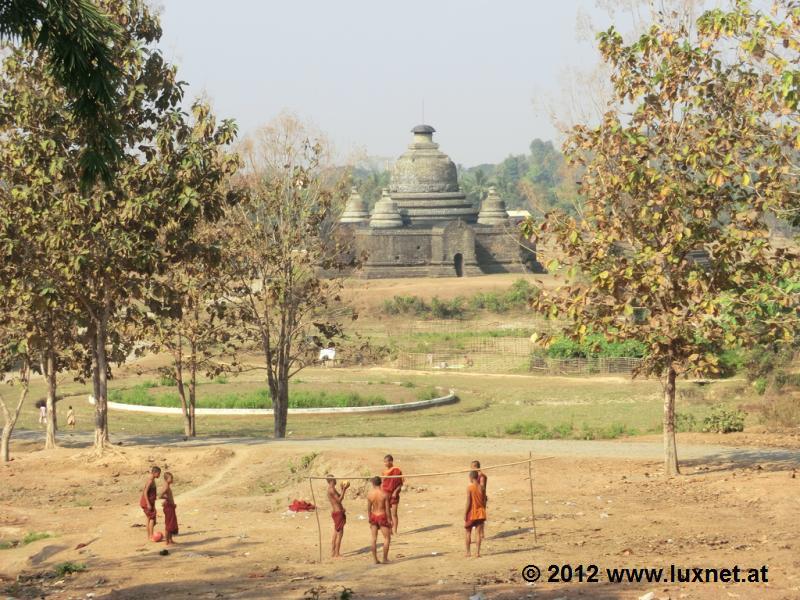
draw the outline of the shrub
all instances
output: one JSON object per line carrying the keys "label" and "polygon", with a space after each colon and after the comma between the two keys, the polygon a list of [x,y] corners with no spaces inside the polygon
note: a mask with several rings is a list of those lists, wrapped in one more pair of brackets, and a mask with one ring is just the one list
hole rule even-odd
{"label": "shrub", "polygon": [[430,307],[420,298],[416,296],[396,296],[392,298],[384,301],[384,312],[388,314],[397,315],[402,314],[406,315],[410,314],[414,314],[418,316],[423,316],[430,311]]}
{"label": "shrub", "polygon": [[741,350],[737,349],[730,349],[722,352],[718,357],[719,362],[718,366],[720,370],[718,376],[725,378],[734,376],[744,368],[745,356]]}
{"label": "shrub", "polygon": [[52,534],[45,532],[29,532],[22,540],[22,544],[26,545],[42,539],[46,539],[52,537]]}
{"label": "shrub", "polygon": [[616,439],[620,437],[636,435],[638,433],[635,429],[631,428],[624,424],[616,422],[606,427],[591,427],[584,422],[581,432],[581,439],[587,440],[608,439]]}
{"label": "shrub", "polygon": [[703,426],[703,431],[708,432],[720,433],[741,432],[744,428],[745,415],[744,412],[731,410],[721,405],[718,405],[711,408],[711,414],[704,419]]}
{"label": "shrub", "polygon": [[676,413],[676,430],[679,432],[688,432],[697,431],[698,427],[697,419],[692,414],[686,413]]}
{"label": "shrub", "polygon": [[429,388],[419,391],[416,396],[417,400],[429,400],[434,399],[440,397],[440,392],[434,387],[429,387]]}
{"label": "shrub", "polygon": [[[381,395],[364,395],[354,392],[336,392],[292,390],[289,396],[289,408],[341,407],[387,405],[387,400]],[[206,408],[272,408],[272,401],[267,388],[245,392],[231,392],[210,396],[202,396],[198,398],[198,406]],[[152,396],[148,390],[140,386],[124,390],[110,390],[109,401],[150,406],[179,407],[180,401],[177,392],[167,392]]]}
{"label": "shrub", "polygon": [[525,422],[516,422],[508,426],[505,431],[507,435],[519,435],[531,439],[552,439],[552,434],[549,428],[545,425],[536,421],[527,421]]}
{"label": "shrub", "polygon": [[82,563],[76,563],[69,561],[57,564],[54,568],[55,575],[58,577],[62,577],[66,575],[84,571],[86,570],[86,565]]}
{"label": "shrub", "polygon": [[437,437],[437,435],[434,431],[430,430],[424,430],[420,435],[420,437]]}
{"label": "shrub", "polygon": [[465,313],[464,300],[462,297],[457,297],[449,301],[441,300],[437,297],[434,297],[431,301],[430,308],[430,312],[436,319],[450,319],[463,317]]}
{"label": "shrub", "polygon": [[624,357],[641,358],[647,353],[644,344],[635,340],[629,340],[618,342],[610,342],[601,334],[592,334],[587,336],[580,342],[565,336],[558,336],[553,339],[546,350],[546,356],[558,359],[581,358],[593,358],[597,357],[612,358]]}

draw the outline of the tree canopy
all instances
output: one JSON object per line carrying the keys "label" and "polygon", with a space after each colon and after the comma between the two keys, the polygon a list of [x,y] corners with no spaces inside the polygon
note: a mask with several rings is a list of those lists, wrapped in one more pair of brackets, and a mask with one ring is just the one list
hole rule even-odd
{"label": "tree canopy", "polygon": [[101,178],[109,184],[114,166],[121,155],[122,149],[117,137],[119,127],[116,112],[119,97],[118,88],[121,71],[115,61],[114,48],[119,42],[119,28],[93,0],[7,0],[0,4],[0,39],[18,40],[44,54],[48,69],[58,84],[64,88],[70,101],[69,110],[80,124],[81,141],[84,148],[78,160],[82,171],[82,181],[85,187]]}
{"label": "tree canopy", "polygon": [[[718,354],[725,345],[754,344],[773,339],[793,340],[796,325],[797,291],[788,281],[794,277],[797,258],[790,250],[773,246],[765,217],[772,212],[789,213],[797,208],[796,138],[796,61],[776,59],[761,66],[758,46],[789,49],[796,55],[799,7],[773,20],[741,1],[730,14],[715,10],[700,17],[697,37],[683,28],[657,24],[628,46],[613,28],[599,36],[601,54],[609,64],[616,100],[598,127],[579,125],[572,130],[565,147],[569,160],[583,170],[580,192],[584,199],[582,220],[558,210],[536,226],[529,222],[526,230],[541,239],[553,239],[564,251],[568,283],[555,293],[542,293],[535,302],[536,310],[570,321],[569,333],[578,340],[598,332],[615,341],[640,340],[648,347],[640,372],[665,377],[665,472],[678,473],[674,411],[676,375],[689,374],[704,376],[718,372]],[[741,41],[740,52],[730,52],[730,35]],[[794,23],[794,34],[779,24]],[[560,265],[553,260],[548,268],[556,272]]]}

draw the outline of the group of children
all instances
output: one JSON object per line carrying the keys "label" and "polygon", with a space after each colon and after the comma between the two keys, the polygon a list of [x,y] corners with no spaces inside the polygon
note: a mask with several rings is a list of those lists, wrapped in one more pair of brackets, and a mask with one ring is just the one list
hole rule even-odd
{"label": "group of children", "polygon": [[147,539],[153,541],[161,541],[161,533],[154,531],[157,520],[157,513],[156,502],[159,497],[164,501],[162,507],[164,515],[165,527],[164,537],[167,545],[175,543],[173,537],[179,533],[178,523],[176,513],[176,506],[172,492],[173,475],[169,472],[164,472],[164,480],[165,484],[160,495],[158,494],[156,481],[161,475],[161,468],[153,466],[143,488],[140,500],[140,505],[146,517],[147,523]]}
{"label": "group of children", "polygon": [[[37,405],[39,409],[39,414],[38,423],[41,425],[47,425],[47,411],[46,404],[41,403]],[[74,430],[76,422],[75,419],[75,414],[72,406],[70,405],[68,409],[67,418],[67,424],[70,428]]]}
{"label": "group of children", "polygon": [[[370,479],[371,487],[367,495],[367,513],[371,534],[371,551],[374,562],[380,565],[377,554],[377,540],[379,531],[383,538],[383,563],[388,562],[392,534],[398,534],[399,521],[398,512],[400,496],[404,481],[401,469],[395,466],[392,455],[388,454],[384,458],[384,469],[381,477],[377,476]],[[156,500],[160,497],[163,501],[166,545],[171,545],[179,531],[172,488],[173,476],[169,471],[164,473],[164,486],[159,496],[156,481],[161,475],[161,469],[153,465],[142,490],[140,505],[147,519],[147,540],[160,541],[161,535],[154,531],[157,520]],[[487,518],[487,476],[483,473],[479,460],[471,463],[464,516],[466,556],[471,557],[472,534],[475,530],[476,557],[480,557],[481,544],[484,537],[484,524]],[[327,495],[331,506],[331,515],[334,527],[331,545],[332,558],[341,558],[340,550],[346,519],[346,513],[343,502],[350,483],[345,481],[337,489],[337,479],[329,474],[326,478],[328,485]]]}
{"label": "group of children", "polygon": [[[398,532],[398,509],[403,482],[402,471],[394,465],[392,455],[385,455],[384,460],[384,469],[381,477],[376,476],[370,479],[371,488],[367,495],[367,513],[371,534],[371,551],[374,562],[380,565],[377,554],[377,539],[379,530],[383,538],[383,562],[387,563],[392,535]],[[486,510],[487,500],[486,492],[488,477],[481,471],[480,462],[476,460],[471,463],[464,518],[466,534],[466,556],[471,557],[472,533],[475,529],[476,557],[480,557],[481,544],[484,537],[484,526],[487,516]],[[331,554],[333,558],[339,558],[343,533],[346,522],[346,513],[343,503],[345,494],[350,484],[346,482],[337,487],[337,480],[332,474],[326,477],[328,485],[327,495],[331,505],[331,512],[334,528],[331,546]]]}

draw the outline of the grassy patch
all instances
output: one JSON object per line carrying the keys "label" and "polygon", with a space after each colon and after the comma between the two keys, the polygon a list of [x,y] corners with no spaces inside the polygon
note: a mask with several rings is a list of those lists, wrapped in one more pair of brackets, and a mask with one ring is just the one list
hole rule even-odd
{"label": "grassy patch", "polygon": [[[290,392],[289,408],[349,407],[387,405],[386,399],[379,395],[362,395],[356,392],[336,392],[295,390]],[[206,408],[249,408],[262,409],[273,408],[272,400],[267,389],[262,388],[243,392],[228,392],[212,395],[198,395],[198,406]],[[118,403],[163,407],[180,407],[180,400],[177,392],[168,391],[156,393],[141,385],[137,385],[131,388],[122,390],[113,390],[109,392],[109,400]]]}
{"label": "grassy patch", "polygon": [[429,387],[429,388],[422,390],[417,393],[417,399],[421,401],[424,400],[429,400],[441,397],[440,391],[434,387]]}
{"label": "grassy patch", "polygon": [[572,423],[560,423],[553,426],[549,426],[537,421],[525,421],[511,424],[505,430],[505,434],[531,439],[547,440],[554,439],[579,439],[583,440],[614,439],[625,436],[636,435],[638,431],[622,423],[612,423],[606,426],[591,426],[584,423],[580,429],[575,428]]}
{"label": "grassy patch", "polygon": [[420,435],[420,437],[437,437],[437,435],[434,431],[430,430],[424,430]]}
{"label": "grassy patch", "polygon": [[71,574],[86,571],[87,567],[84,563],[76,563],[71,561],[67,561],[57,564],[54,568],[54,572],[58,578],[69,574]]}
{"label": "grassy patch", "polygon": [[0,541],[0,550],[9,549],[30,544],[37,541],[53,537],[53,534],[48,532],[29,532],[20,540],[6,540]]}
{"label": "grassy patch", "polygon": [[48,532],[29,532],[22,540],[22,544],[26,545],[42,539],[46,539],[52,537],[52,534]]}

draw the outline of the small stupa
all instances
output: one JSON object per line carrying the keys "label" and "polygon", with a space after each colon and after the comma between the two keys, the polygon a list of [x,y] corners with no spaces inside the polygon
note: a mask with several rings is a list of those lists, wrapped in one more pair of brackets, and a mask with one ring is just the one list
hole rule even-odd
{"label": "small stupa", "polygon": [[369,223],[371,228],[383,229],[403,227],[403,220],[396,202],[390,197],[388,189],[384,188],[382,191],[382,197],[375,205]]}
{"label": "small stupa", "polygon": [[487,197],[483,200],[477,221],[480,225],[504,225],[508,223],[508,213],[506,209],[505,203],[495,190],[494,186],[491,186],[488,191]]}
{"label": "small stupa", "polygon": [[347,201],[341,217],[340,222],[344,224],[354,224],[365,223],[370,220],[370,215],[365,203],[355,187],[352,187],[350,196]]}

